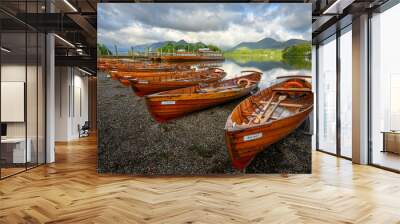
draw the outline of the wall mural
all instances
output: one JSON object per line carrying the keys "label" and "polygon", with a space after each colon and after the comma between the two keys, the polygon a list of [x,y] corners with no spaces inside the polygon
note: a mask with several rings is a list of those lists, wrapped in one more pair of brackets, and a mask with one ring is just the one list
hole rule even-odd
{"label": "wall mural", "polygon": [[268,3],[238,4],[228,3],[222,4],[212,3],[208,4],[100,3],[98,10],[98,172],[103,173],[120,173],[144,175],[191,175],[253,173],[311,173],[311,126],[309,117],[313,109],[313,95],[311,88],[311,4],[286,4]]}

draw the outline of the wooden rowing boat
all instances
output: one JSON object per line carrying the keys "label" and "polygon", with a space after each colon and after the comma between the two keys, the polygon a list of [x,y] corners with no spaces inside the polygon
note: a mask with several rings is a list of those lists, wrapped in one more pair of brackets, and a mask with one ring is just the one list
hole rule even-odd
{"label": "wooden rowing boat", "polygon": [[120,61],[116,59],[99,59],[97,62],[97,69],[102,71],[106,71],[107,70],[112,66],[116,64],[120,63]]}
{"label": "wooden rowing boat", "polygon": [[194,70],[196,69],[186,68],[182,68],[172,71],[166,71],[146,72],[136,72],[116,71],[112,71],[110,75],[116,79],[125,79],[140,78],[144,78],[158,76],[172,75],[180,73],[188,73],[196,71]]}
{"label": "wooden rowing boat", "polygon": [[161,63],[157,63],[129,62],[124,63],[116,62],[118,63],[113,63],[102,65],[101,69],[105,71],[109,71],[130,72],[153,72],[168,71],[172,71],[186,69],[190,68],[190,66],[184,65],[173,64]]}
{"label": "wooden rowing boat", "polygon": [[190,87],[171,90],[145,96],[148,109],[157,122],[162,122],[179,117],[192,112],[200,110],[236,99],[247,95],[252,91],[256,89],[261,77],[262,73],[255,71],[243,71],[243,73],[250,73],[250,74],[235,78],[215,83],[194,86]]}
{"label": "wooden rowing boat", "polygon": [[195,71],[195,69],[192,69],[188,68],[190,69],[185,69],[172,71],[168,71],[148,72],[127,72],[111,71],[111,77],[112,79],[120,81],[120,83],[126,86],[130,86],[130,82],[129,79],[146,79],[150,77],[168,76],[180,74],[190,73]]}
{"label": "wooden rowing boat", "polygon": [[312,110],[313,106],[313,94],[311,90],[311,84],[302,77],[298,78],[293,76],[285,80],[271,86],[255,95],[249,97],[240,103],[232,112],[227,120],[225,128],[225,136],[227,147],[234,168],[242,170],[248,166],[248,165],[256,155],[270,145],[280,140],[295,130],[308,117]]}
{"label": "wooden rowing boat", "polygon": [[132,88],[138,96],[142,96],[150,94],[174,89],[183,88],[196,85],[200,83],[210,83],[218,81],[223,78],[226,74],[223,69],[215,68],[208,68],[210,69],[199,71],[194,71],[190,73],[181,73],[163,76],[156,76],[137,79],[129,79]]}
{"label": "wooden rowing boat", "polygon": [[[137,78],[141,77],[158,76],[174,74],[176,74],[179,72],[188,72],[195,71],[195,67],[199,68],[198,69],[198,70],[211,68],[220,67],[220,65],[219,65],[214,62],[207,61],[205,62],[200,62],[202,63],[196,62],[197,63],[189,62],[183,62],[174,65],[176,69],[171,71],[124,71],[114,70],[110,72],[112,78],[117,80],[118,79],[122,79]],[[151,74],[154,73],[156,74]]]}

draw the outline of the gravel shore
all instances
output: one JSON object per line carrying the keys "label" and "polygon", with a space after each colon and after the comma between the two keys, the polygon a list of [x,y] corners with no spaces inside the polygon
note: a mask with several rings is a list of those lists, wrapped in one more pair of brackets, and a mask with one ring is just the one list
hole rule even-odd
{"label": "gravel shore", "polygon": [[[139,175],[202,175],[213,174],[236,173],[231,166],[224,139],[224,128],[227,117],[233,109],[242,99],[191,114],[169,122],[160,124],[153,119],[147,110],[144,99],[135,95],[131,88],[124,87],[117,81],[108,78],[105,73],[98,72],[98,172],[103,173],[119,173]],[[301,127],[281,141],[271,146],[256,157],[246,170],[246,173],[311,173],[311,136],[305,133],[304,128]]]}

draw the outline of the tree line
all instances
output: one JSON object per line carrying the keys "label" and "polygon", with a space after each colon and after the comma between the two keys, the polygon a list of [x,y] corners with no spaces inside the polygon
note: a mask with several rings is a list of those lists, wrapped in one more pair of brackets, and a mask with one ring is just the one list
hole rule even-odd
{"label": "tree line", "polygon": [[213,51],[216,52],[221,52],[221,49],[216,46],[211,44],[207,45],[203,43],[199,42],[200,43],[187,43],[175,42],[177,43],[172,42],[168,42],[161,47],[159,48],[157,48],[157,52],[171,52],[169,53],[175,52],[179,50],[183,50],[187,52],[196,52],[200,49],[203,48],[208,48]]}

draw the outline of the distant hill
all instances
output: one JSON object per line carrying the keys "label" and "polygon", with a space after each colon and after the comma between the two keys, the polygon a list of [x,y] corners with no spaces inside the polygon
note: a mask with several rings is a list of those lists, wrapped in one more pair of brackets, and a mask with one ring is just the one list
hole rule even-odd
{"label": "distant hill", "polygon": [[278,41],[272,38],[268,38],[268,37],[256,42],[243,42],[230,49],[229,51],[232,51],[240,48],[257,49],[284,49],[291,46],[299,44],[308,43],[309,43],[309,41],[298,39],[290,39],[286,41]]}
{"label": "distant hill", "polygon": [[[133,46],[133,50],[137,52],[144,52],[148,49],[150,49],[153,51],[164,46],[165,45],[169,43],[171,43],[174,45],[185,45],[190,43],[184,40],[180,40],[178,41],[165,41],[152,43],[148,44],[138,45]],[[198,43],[194,43],[194,44],[206,46],[205,44],[201,42],[196,42]],[[130,48],[129,49],[130,51]]]}
{"label": "distant hill", "polygon": [[[284,49],[288,47],[300,44],[306,43],[310,43],[309,41],[298,39],[290,39],[286,41],[278,41],[272,38],[266,38],[263,39],[256,42],[243,42],[230,49],[227,49],[227,51],[233,51],[240,48],[253,49]],[[185,40],[180,40],[178,41],[165,41],[157,42],[146,44],[136,45],[132,46],[134,51],[139,52],[144,52],[148,49],[151,49],[153,51],[162,47],[169,43],[171,43],[176,46],[183,46],[188,44],[192,45],[203,46],[205,47],[210,46],[205,44],[201,42],[193,43],[186,42]],[[120,46],[118,48],[118,52],[124,54],[128,53],[132,47]],[[111,45],[112,46],[107,46],[109,50],[113,53],[115,53],[115,47]]]}

